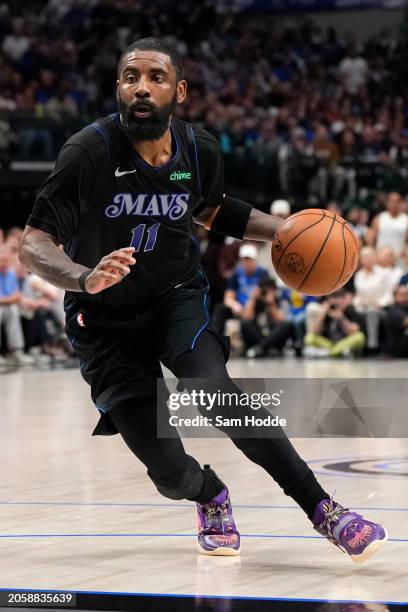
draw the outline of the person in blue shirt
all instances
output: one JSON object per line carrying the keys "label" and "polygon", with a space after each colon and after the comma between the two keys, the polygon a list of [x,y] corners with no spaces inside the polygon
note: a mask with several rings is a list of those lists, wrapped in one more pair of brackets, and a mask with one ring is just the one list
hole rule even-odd
{"label": "person in blue shirt", "polygon": [[297,356],[302,356],[303,341],[306,331],[306,308],[308,304],[317,301],[316,297],[306,295],[296,290],[284,287],[281,293],[281,299],[286,305],[287,310],[286,314],[287,320],[292,323],[295,331],[295,339],[294,346]]}
{"label": "person in blue shirt", "polygon": [[11,259],[7,247],[0,245],[0,327],[4,324],[10,358],[12,365],[22,365],[25,361],[25,357],[23,353],[24,341],[22,330],[18,305],[21,298],[16,274],[10,267]]}
{"label": "person in blue shirt", "polygon": [[214,314],[214,320],[219,331],[224,334],[225,323],[227,319],[234,318],[242,319],[244,309],[254,290],[258,288],[261,280],[269,277],[267,270],[258,265],[257,261],[258,253],[256,247],[251,244],[245,244],[241,246],[239,253],[239,262],[235,271],[228,281],[223,304],[219,304],[215,309]]}

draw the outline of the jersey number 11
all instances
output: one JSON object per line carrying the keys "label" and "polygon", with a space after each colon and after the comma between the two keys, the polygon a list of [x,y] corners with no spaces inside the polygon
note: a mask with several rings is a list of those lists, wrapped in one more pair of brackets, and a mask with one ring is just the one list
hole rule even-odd
{"label": "jersey number 11", "polygon": [[146,230],[146,224],[140,224],[135,228],[131,230],[132,234],[132,238],[130,246],[135,248],[135,252],[139,252],[141,248],[142,241],[145,233],[147,234],[147,239],[143,251],[145,252],[149,252],[153,250],[155,246],[158,230],[161,223],[155,223]]}

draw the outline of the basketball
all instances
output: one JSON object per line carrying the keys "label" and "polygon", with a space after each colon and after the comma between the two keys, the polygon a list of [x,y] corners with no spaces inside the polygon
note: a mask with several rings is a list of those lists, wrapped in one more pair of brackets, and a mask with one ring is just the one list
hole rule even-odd
{"label": "basketball", "polygon": [[330,211],[319,209],[306,209],[289,217],[280,227],[276,234],[272,243],[272,261],[278,275],[287,286],[308,295],[318,296],[329,294],[345,285],[355,271],[358,263],[359,247],[357,238],[350,226],[341,216]]}

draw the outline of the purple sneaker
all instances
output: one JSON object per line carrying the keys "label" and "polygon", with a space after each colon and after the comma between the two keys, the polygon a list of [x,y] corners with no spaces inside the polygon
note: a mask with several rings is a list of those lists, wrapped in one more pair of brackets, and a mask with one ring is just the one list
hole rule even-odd
{"label": "purple sneaker", "polygon": [[355,563],[362,563],[370,557],[382,546],[387,542],[388,538],[387,532],[381,525],[368,521],[358,514],[342,507],[342,506],[331,499],[323,500],[317,505],[313,519],[314,528],[317,531],[342,550],[348,554]]}
{"label": "purple sneaker", "polygon": [[235,524],[232,513],[232,506],[230,501],[228,489],[225,488],[206,505],[196,503],[197,509],[198,547],[200,553],[208,555],[214,555],[231,556],[240,554],[240,535]]}

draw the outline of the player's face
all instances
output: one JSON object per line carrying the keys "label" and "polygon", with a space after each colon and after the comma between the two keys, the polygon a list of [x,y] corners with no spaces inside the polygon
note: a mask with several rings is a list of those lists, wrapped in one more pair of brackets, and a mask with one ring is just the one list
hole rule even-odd
{"label": "player's face", "polygon": [[122,62],[120,74],[117,83],[117,98],[123,126],[134,140],[157,140],[163,136],[169,126],[170,119],[176,105],[184,101],[186,93],[186,82],[182,80],[177,82],[176,72],[168,56],[160,52],[135,50],[127,55]]}

